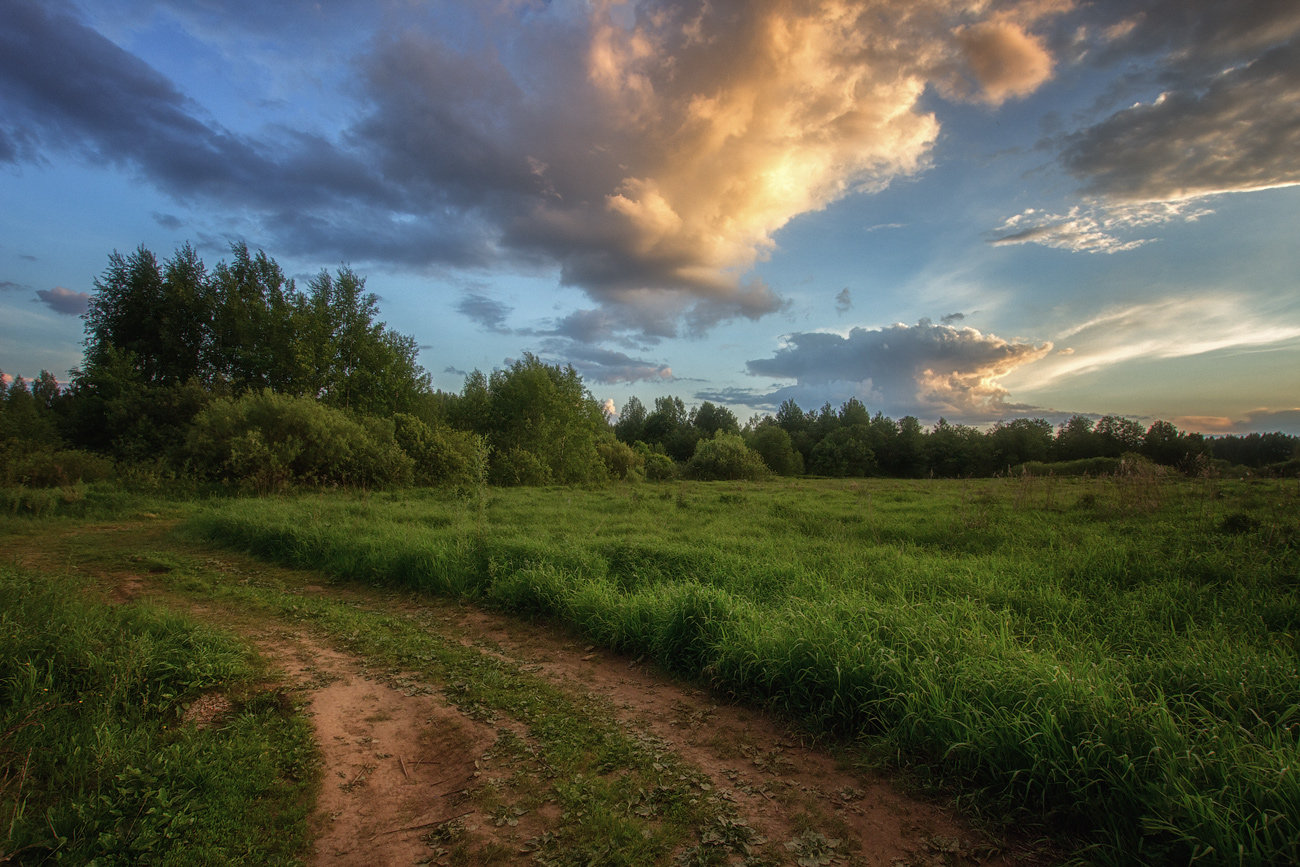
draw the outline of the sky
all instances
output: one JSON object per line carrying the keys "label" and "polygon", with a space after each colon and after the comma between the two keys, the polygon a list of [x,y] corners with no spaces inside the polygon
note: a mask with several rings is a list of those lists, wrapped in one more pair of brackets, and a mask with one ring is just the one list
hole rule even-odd
{"label": "sky", "polygon": [[435,387],[458,392],[468,371],[500,369],[526,353],[577,369],[595,397],[617,411],[630,396],[724,403],[743,420],[793,399],[806,409],[857,397],[873,412],[978,425],[1014,418],[1122,415],[1212,434],[1300,429],[1300,9],[1296,0],[679,0],[279,0],[0,0],[0,370],[30,379],[46,368],[62,379],[81,361],[82,314],[111,253],[146,247],[163,259],[189,242],[212,267],[239,241],[266,252],[300,282],[346,263],[365,278],[388,325],[415,338]]}

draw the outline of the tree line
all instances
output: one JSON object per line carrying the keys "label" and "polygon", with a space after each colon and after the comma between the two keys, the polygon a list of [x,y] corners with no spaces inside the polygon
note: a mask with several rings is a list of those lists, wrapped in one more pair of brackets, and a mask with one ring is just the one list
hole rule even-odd
{"label": "tree line", "polygon": [[655,397],[651,408],[631,397],[613,421],[571,367],[548,364],[528,353],[502,370],[469,373],[460,392],[436,391],[417,359],[416,341],[378,321],[378,300],[350,268],[321,272],[299,289],[274,260],[241,244],[231,246],[231,258],[209,269],[188,244],[161,263],[147,248],[111,256],[87,311],[84,359],[65,389],[45,370],[34,382],[0,380],[0,479],[8,484],[55,485],[110,476],[120,467],[148,467],[165,477],[232,482],[267,491],[293,484],[396,485],[507,485],[586,484],[612,479],[756,479],[771,475],[938,477],[986,476],[1026,468],[1063,472],[1109,472],[1127,455],[1186,470],[1237,467],[1295,473],[1300,438],[1278,433],[1210,438],[1159,420],[1146,428],[1130,418],[1074,416],[1056,427],[1044,419],[1004,420],[985,430],[941,420],[928,428],[912,415],[893,420],[855,400],[806,411],[789,399],[773,414],[755,416],[742,425],[731,410],[706,401],[690,409],[679,396]]}

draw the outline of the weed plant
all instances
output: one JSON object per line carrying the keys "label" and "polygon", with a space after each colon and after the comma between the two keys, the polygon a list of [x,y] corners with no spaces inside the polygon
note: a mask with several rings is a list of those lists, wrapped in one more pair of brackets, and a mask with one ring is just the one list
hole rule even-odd
{"label": "weed plant", "polygon": [[923,770],[974,808],[1039,823],[1076,841],[1079,857],[1106,863],[1300,864],[1300,493],[1295,482],[1151,478],[1014,478],[985,481],[774,482],[764,485],[689,483],[674,486],[493,491],[485,506],[435,492],[311,496],[214,504],[190,521],[192,532],[270,558],[364,580],[472,599],[524,614],[561,620],[596,642],[706,680],[719,690],[778,709],[816,731],[861,738],[881,759]]}
{"label": "weed plant", "polygon": [[[308,724],[272,695],[255,693],[250,686],[253,671],[235,640],[178,616],[138,604],[114,608],[86,601],[70,580],[0,567],[0,828],[0,864],[64,863],[105,865],[294,864],[306,844],[305,818],[316,757]],[[200,729],[183,721],[182,710],[202,692],[235,689],[236,710],[221,726]]]}

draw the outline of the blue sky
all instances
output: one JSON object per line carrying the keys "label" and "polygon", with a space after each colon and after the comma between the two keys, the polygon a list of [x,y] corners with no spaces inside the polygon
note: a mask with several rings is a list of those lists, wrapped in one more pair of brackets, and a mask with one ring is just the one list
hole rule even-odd
{"label": "blue sky", "polygon": [[503,366],[526,351],[576,367],[599,400],[674,395],[729,404],[742,419],[792,398],[807,408],[856,396],[886,414],[982,424],[1006,417],[1122,414],[1207,432],[1300,430],[1300,7],[1289,0],[1109,2],[904,0],[754,0],[750,2],[491,2],[174,0],[3,0],[0,18],[0,370],[32,378],[43,367],[61,376],[80,361],[81,312],[111,254],[145,245],[163,258],[188,241],[213,266],[237,240],[264,250],[300,279],[346,262],[366,276],[389,325],[416,338],[436,386],[458,391],[466,371]]}

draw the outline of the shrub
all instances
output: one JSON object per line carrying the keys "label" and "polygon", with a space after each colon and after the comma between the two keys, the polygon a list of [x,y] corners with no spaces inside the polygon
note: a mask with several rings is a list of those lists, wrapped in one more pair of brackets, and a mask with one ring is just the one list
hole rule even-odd
{"label": "shrub", "polygon": [[395,441],[393,422],[370,418],[355,419],[344,412],[324,406],[309,398],[280,395],[267,390],[247,393],[236,400],[221,398],[199,413],[187,440],[189,456],[198,470],[214,477],[245,483],[263,493],[294,484],[381,487],[410,484],[414,463]]}
{"label": "shrub", "polygon": [[870,446],[870,432],[866,425],[853,425],[835,430],[815,445],[810,455],[809,470],[817,474],[835,477],[865,477],[875,471],[877,464],[874,452]]}
{"label": "shrub", "polygon": [[621,480],[634,480],[644,477],[645,457],[626,443],[611,439],[596,443],[596,450],[604,464],[610,478]]}
{"label": "shrub", "polygon": [[701,480],[760,480],[768,477],[769,472],[760,455],[746,445],[742,437],[738,435],[719,432],[714,438],[698,442],[694,454],[686,466],[686,476]]}
{"label": "shrub", "polygon": [[481,465],[487,459],[482,438],[470,433],[439,426],[431,427],[416,416],[400,413],[394,416],[395,438],[398,444],[414,463],[414,482],[418,485],[472,487],[487,468]]}
{"label": "shrub", "polygon": [[11,441],[5,448],[6,456],[0,470],[0,480],[6,485],[20,485],[36,488],[47,488],[74,485],[79,482],[94,482],[113,476],[113,466],[111,461],[103,457],[79,450],[34,449],[25,452],[18,448],[18,444]]}
{"label": "shrub", "polygon": [[678,468],[674,461],[665,454],[649,453],[644,456],[644,467],[645,477],[651,481],[670,481],[678,477]]}
{"label": "shrub", "polygon": [[748,440],[748,445],[761,456],[765,464],[773,473],[783,476],[799,475],[803,470],[803,457],[795,448],[788,432],[773,424],[765,424],[752,433]]}
{"label": "shrub", "polygon": [[500,453],[492,463],[489,477],[492,484],[500,486],[537,486],[549,484],[552,480],[550,469],[537,454],[516,446],[505,453]]}

